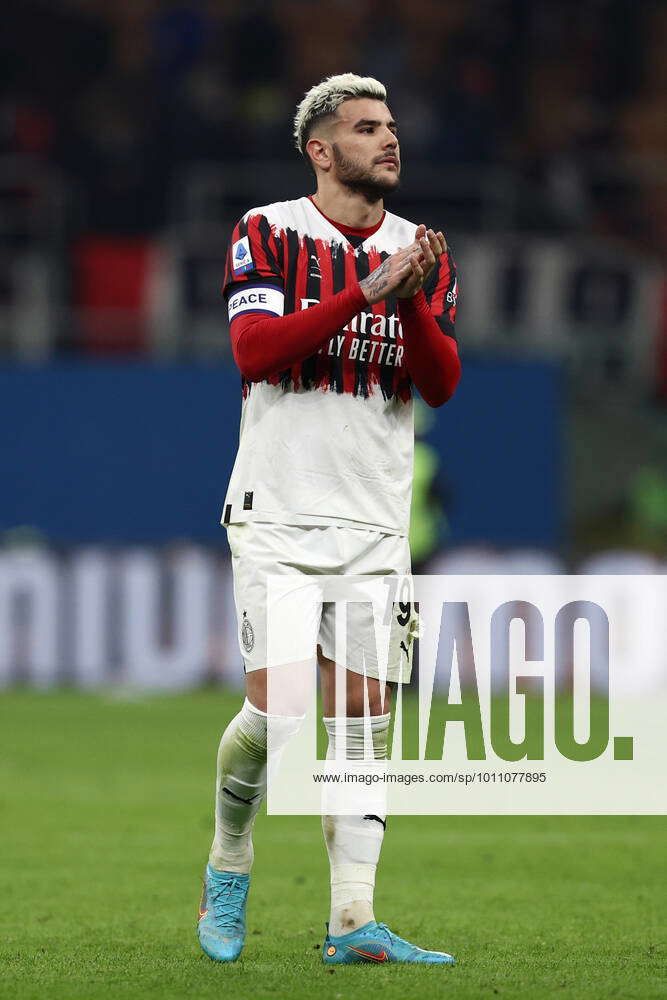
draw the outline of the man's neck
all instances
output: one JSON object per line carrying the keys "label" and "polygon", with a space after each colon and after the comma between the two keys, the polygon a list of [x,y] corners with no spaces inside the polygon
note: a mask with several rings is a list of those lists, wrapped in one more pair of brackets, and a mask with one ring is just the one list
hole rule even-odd
{"label": "man's neck", "polygon": [[366,229],[377,225],[381,220],[384,210],[383,199],[370,203],[360,194],[341,187],[337,186],[329,188],[318,187],[318,191],[312,196],[313,202],[320,211],[330,219],[344,226],[348,226],[353,229]]}

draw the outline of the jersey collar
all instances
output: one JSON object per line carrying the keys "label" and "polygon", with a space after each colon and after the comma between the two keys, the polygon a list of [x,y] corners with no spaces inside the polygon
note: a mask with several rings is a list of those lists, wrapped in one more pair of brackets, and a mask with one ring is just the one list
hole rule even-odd
{"label": "jersey collar", "polygon": [[362,237],[364,240],[373,235],[380,229],[384,222],[386,217],[386,210],[384,210],[378,223],[373,226],[366,228],[356,228],[345,225],[330,218],[320,210],[313,200],[312,195],[308,195],[307,199],[310,204],[317,213],[323,218],[339,233],[344,237],[351,236]]}

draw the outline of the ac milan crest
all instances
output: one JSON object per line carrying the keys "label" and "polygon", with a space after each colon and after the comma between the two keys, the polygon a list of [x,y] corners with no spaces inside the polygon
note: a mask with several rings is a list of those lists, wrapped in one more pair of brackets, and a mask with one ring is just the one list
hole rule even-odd
{"label": "ac milan crest", "polygon": [[243,614],[243,619],[241,627],[241,640],[244,648],[247,653],[250,653],[254,647],[255,639],[253,627],[247,617],[247,613],[244,609]]}

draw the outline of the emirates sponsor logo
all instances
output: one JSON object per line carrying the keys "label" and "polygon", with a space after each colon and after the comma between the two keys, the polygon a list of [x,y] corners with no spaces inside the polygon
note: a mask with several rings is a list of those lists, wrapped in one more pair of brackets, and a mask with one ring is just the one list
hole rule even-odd
{"label": "emirates sponsor logo", "polygon": [[[402,338],[402,327],[398,316],[394,312],[388,316],[365,311],[358,314],[342,329],[363,336],[376,336],[395,341]],[[300,298],[301,311],[319,304],[319,300],[315,298]]]}

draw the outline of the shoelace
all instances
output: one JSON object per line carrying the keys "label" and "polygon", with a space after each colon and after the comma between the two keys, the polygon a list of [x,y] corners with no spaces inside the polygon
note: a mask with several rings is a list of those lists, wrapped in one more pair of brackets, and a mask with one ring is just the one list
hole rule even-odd
{"label": "shoelace", "polygon": [[384,934],[387,940],[390,945],[398,943],[410,946],[410,947],[415,948],[415,947],[395,933],[391,931],[387,925],[383,923],[378,923],[378,927]]}
{"label": "shoelace", "polygon": [[245,885],[235,878],[221,885],[212,885],[210,889],[211,902],[217,919],[224,925],[234,929],[242,929],[243,923],[241,912],[245,897]]}
{"label": "shoelace", "polygon": [[402,938],[398,935],[391,931],[387,925],[383,923],[378,923],[378,927],[383,931],[390,945],[399,943],[407,946],[411,948],[413,952],[418,952],[423,950]]}

